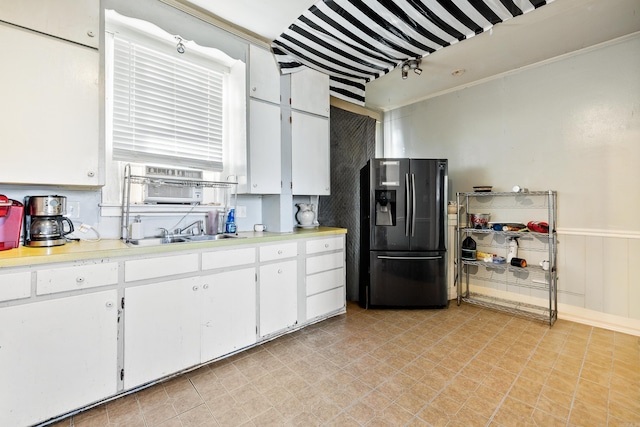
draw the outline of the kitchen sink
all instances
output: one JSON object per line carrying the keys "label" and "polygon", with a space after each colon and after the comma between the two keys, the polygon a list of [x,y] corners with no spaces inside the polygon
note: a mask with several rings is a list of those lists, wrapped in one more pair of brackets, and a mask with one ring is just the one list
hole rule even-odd
{"label": "kitchen sink", "polygon": [[211,241],[227,239],[231,239],[244,238],[238,235],[226,234],[218,234],[216,235],[201,235],[187,236],[184,238],[188,241],[196,242],[197,241]]}
{"label": "kitchen sink", "polygon": [[141,246],[156,245],[178,243],[198,242],[207,241],[214,241],[228,239],[232,239],[245,238],[240,236],[228,234],[219,234],[215,235],[203,235],[181,236],[153,237],[138,239],[134,239],[130,240],[130,243],[137,246]]}
{"label": "kitchen sink", "polygon": [[161,238],[163,244],[172,243],[180,243],[189,241],[186,239],[188,238],[176,236],[167,236],[169,237],[165,237]]}

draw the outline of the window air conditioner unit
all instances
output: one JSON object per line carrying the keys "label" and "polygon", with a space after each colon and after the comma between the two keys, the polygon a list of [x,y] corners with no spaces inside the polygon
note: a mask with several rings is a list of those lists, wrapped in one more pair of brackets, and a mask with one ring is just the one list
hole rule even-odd
{"label": "window air conditioner unit", "polygon": [[176,169],[176,168],[153,166],[145,166],[145,176],[147,180],[144,186],[144,192],[143,199],[144,203],[157,204],[193,204],[202,202],[203,192],[203,188],[196,183],[203,180],[203,171],[197,170]]}

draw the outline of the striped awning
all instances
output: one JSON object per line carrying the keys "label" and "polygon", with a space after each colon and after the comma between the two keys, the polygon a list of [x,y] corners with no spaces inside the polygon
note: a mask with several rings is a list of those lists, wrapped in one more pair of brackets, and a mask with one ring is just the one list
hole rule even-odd
{"label": "striped awning", "polygon": [[320,0],[303,14],[272,42],[272,48],[283,74],[294,72],[306,66],[330,75],[330,95],[364,106],[366,83],[386,74],[409,59],[418,59],[444,47],[460,42],[490,29],[496,24],[531,11],[554,0]]}

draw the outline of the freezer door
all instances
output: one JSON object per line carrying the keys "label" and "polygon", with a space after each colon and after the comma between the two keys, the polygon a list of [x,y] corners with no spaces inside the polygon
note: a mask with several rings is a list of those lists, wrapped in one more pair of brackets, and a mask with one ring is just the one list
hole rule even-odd
{"label": "freezer door", "polygon": [[447,160],[427,159],[412,159],[410,163],[410,180],[412,199],[412,214],[410,218],[410,225],[411,233],[410,250],[431,251],[441,251],[446,249],[445,240],[446,214],[446,200],[445,187],[447,175]]}
{"label": "freezer door", "polygon": [[370,258],[371,272],[368,292],[369,306],[376,307],[416,307],[441,308],[447,306],[448,301],[446,275],[447,273],[446,252],[390,252],[370,251]]}
{"label": "freezer door", "polygon": [[370,247],[374,250],[410,250],[410,234],[408,218],[408,202],[410,198],[408,182],[410,177],[409,172],[409,159],[371,159],[371,170],[369,198],[370,214]]}

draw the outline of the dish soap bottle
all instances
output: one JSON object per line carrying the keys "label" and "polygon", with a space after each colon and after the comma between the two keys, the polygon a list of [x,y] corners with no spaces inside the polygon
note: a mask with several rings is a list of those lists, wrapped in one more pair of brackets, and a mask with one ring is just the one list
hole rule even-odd
{"label": "dish soap bottle", "polygon": [[237,227],[236,229],[235,218],[235,210],[230,208],[225,225],[225,232],[228,233],[236,233]]}

